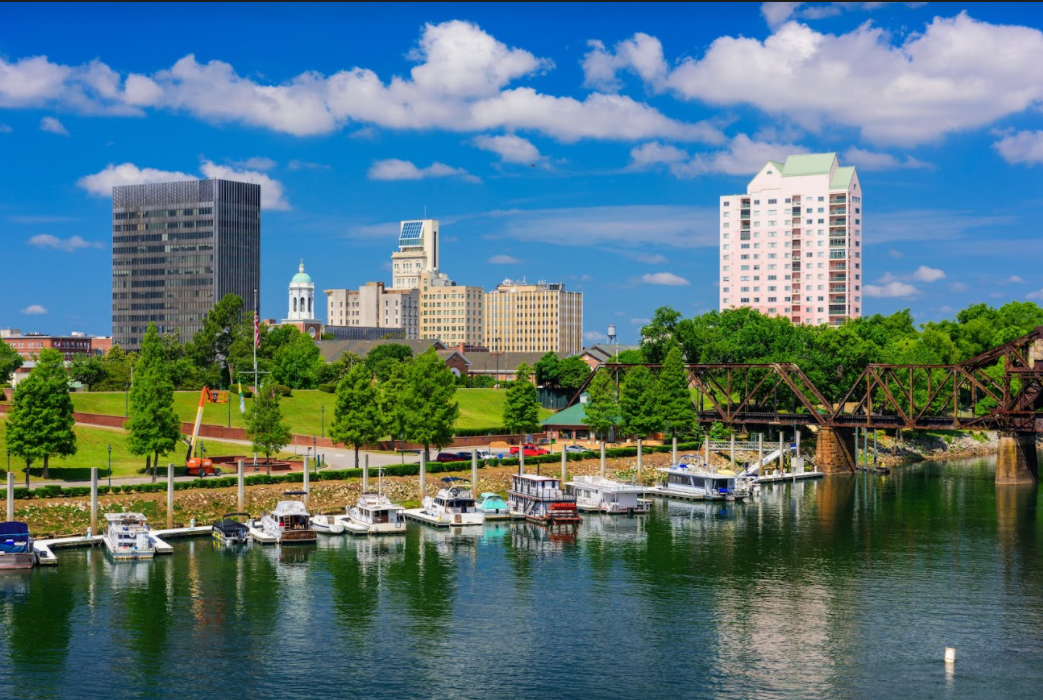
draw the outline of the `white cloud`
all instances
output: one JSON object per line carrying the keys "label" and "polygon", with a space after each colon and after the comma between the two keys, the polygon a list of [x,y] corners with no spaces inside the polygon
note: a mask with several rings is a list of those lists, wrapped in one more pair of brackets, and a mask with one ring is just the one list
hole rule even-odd
{"label": "white cloud", "polygon": [[668,72],[661,43],[655,37],[642,33],[637,33],[632,38],[617,43],[612,52],[607,51],[601,41],[591,41],[587,43],[591,49],[582,62],[586,87],[610,91],[616,91],[622,87],[616,76],[620,70],[629,69],[634,71],[643,81],[659,88],[665,80]]}
{"label": "white cloud", "polygon": [[871,244],[888,243],[907,243],[912,241],[939,240],[952,240],[964,238],[970,231],[976,231],[973,236],[980,239],[983,233],[980,229],[1009,227],[1018,223],[1017,217],[1009,214],[982,214],[975,212],[956,210],[921,209],[921,210],[897,210],[873,215],[873,231]]}
{"label": "white cloud", "polygon": [[932,165],[907,155],[902,159],[888,153],[874,152],[853,147],[844,152],[843,161],[844,165],[852,165],[866,171],[874,171],[900,169],[932,168]]}
{"label": "white cloud", "polygon": [[[1004,117],[1030,110],[1043,99],[1043,32],[1033,27],[982,23],[963,13],[951,18],[935,17],[922,32],[913,32],[901,40],[868,22],[843,35],[825,34],[791,20],[779,27],[766,39],[724,36],[714,40],[701,58],[686,58],[664,78],[645,81],[652,89],[669,90],[681,98],[722,106],[749,104],[769,114],[783,116],[810,130],[818,130],[827,122],[859,129],[865,138],[877,143],[914,144],[936,140],[944,135],[988,125]],[[616,55],[615,67],[658,76],[666,65],[653,72],[624,55]],[[607,67],[596,75],[602,83],[609,80]]]}
{"label": "white cloud", "polygon": [[[868,10],[875,10],[894,3],[878,2],[835,2],[816,4],[797,2],[764,2],[761,6],[761,12],[769,26],[775,27],[792,18],[798,18],[814,20],[837,16],[844,11]],[[927,4],[923,2],[908,2],[903,4],[909,7],[919,7]]]}
{"label": "white cloud", "polygon": [[498,154],[503,162],[531,164],[537,163],[542,157],[537,149],[529,140],[513,135],[502,135],[500,136],[479,136],[474,138],[472,143],[479,148]]}
{"label": "white cloud", "polygon": [[480,182],[480,179],[461,168],[456,168],[442,163],[436,162],[426,168],[421,168],[409,161],[398,159],[386,159],[373,162],[368,172],[368,178],[372,180],[418,180],[428,178],[451,177],[459,177],[469,182]]}
{"label": "white cloud", "polygon": [[631,318],[630,321],[631,324],[644,326],[651,323],[651,319],[647,318]]}
{"label": "white cloud", "polygon": [[49,313],[47,308],[39,304],[33,304],[21,309],[21,313],[27,315],[44,315]]}
{"label": "white cloud", "polygon": [[14,129],[10,126],[6,124],[0,123],[0,133],[12,133]]}
{"label": "white cloud", "polygon": [[797,2],[763,2],[761,5],[761,12],[768,24],[772,27],[778,26],[791,18],[799,7],[805,3]]}
{"label": "white cloud", "polygon": [[1000,285],[1015,284],[1023,284],[1024,280],[1019,276],[1013,275],[1005,279],[999,281],[996,283]]}
{"label": "white cloud", "polygon": [[656,273],[647,273],[638,278],[641,283],[646,284],[672,286],[690,286],[690,282],[686,279],[670,272],[660,272]]}
{"label": "white cloud", "polygon": [[103,243],[87,241],[81,237],[76,235],[64,239],[48,234],[39,234],[29,238],[26,244],[41,248],[48,248],[60,250],[67,252],[74,252],[81,249],[88,248],[103,249]]}
{"label": "white cloud", "polygon": [[43,117],[40,122],[39,126],[40,130],[58,135],[69,136],[69,132],[61,122],[57,118],[51,117]]}
{"label": "white cloud", "polygon": [[587,331],[583,333],[584,340],[593,343],[603,343],[608,341],[608,337],[604,334],[596,331]]}
{"label": "white cloud", "polygon": [[943,270],[920,265],[910,278],[914,280],[927,283],[932,283],[945,278],[946,274]]}
{"label": "white cloud", "polygon": [[297,160],[299,159],[291,159],[287,166],[289,170],[327,170],[332,168],[332,166],[328,164],[319,163]]}
{"label": "white cloud", "polygon": [[963,293],[969,291],[969,287],[966,283],[960,282],[955,282],[948,285],[948,289],[953,292],[959,293]]}
{"label": "white cloud", "polygon": [[227,179],[261,185],[261,208],[275,210],[287,210],[291,208],[285,197],[282,183],[263,173],[246,170],[239,170],[226,166],[217,165],[209,161],[204,161],[200,167],[202,175],[198,176],[176,171],[167,171],[151,168],[140,168],[131,162],[118,165],[110,164],[100,172],[80,178],[77,182],[78,186],[95,195],[109,197],[114,186],[144,184],[192,180],[204,178]]}
{"label": "white cloud", "polygon": [[691,156],[685,151],[677,147],[656,142],[646,143],[631,150],[630,169],[642,169],[658,164],[666,166],[672,174],[679,178],[689,178],[708,173],[721,173],[731,175],[753,175],[762,168],[768,160],[777,160],[791,154],[807,153],[807,148],[791,144],[781,144],[756,141],[744,134],[739,134],[731,139],[726,149],[704,153],[697,153]]}
{"label": "white cloud", "polygon": [[487,259],[487,263],[492,264],[511,265],[521,263],[522,261],[512,256],[504,254],[498,254]]}
{"label": "white cloud", "polygon": [[919,290],[912,285],[902,282],[894,281],[884,285],[865,285],[863,289],[865,296],[873,298],[908,298],[919,294]]}
{"label": "white cloud", "polygon": [[277,164],[275,160],[267,157],[252,157],[241,161],[233,162],[231,165],[237,168],[256,170],[269,170],[274,168]]}
{"label": "white cloud", "polygon": [[993,143],[993,147],[1005,161],[1011,164],[1022,164],[1031,165],[1043,163],[1043,131],[1019,131],[1005,135],[999,142]]}
{"label": "white cloud", "polygon": [[888,252],[888,256],[894,259],[901,259],[905,257],[905,254],[895,249],[890,249]]}
{"label": "white cloud", "polygon": [[1036,291],[1027,293],[1026,298],[1033,300],[1043,300],[1043,289]]}
{"label": "white cloud", "polygon": [[276,85],[240,75],[231,64],[217,60],[201,63],[191,54],[153,75],[120,74],[98,61],[82,66],[63,66],[40,56],[9,62],[0,60],[0,107],[26,107],[59,106],[81,112],[138,115],[153,109],[183,112],[214,123],[235,122],[300,136],[328,133],[347,126],[370,125],[399,130],[443,129],[458,132],[534,130],[566,142],[581,139],[641,139],[664,138],[718,142],[722,138],[718,129],[708,124],[681,122],[667,117],[653,107],[624,96],[594,93],[581,100],[544,94],[525,86],[511,87],[512,83],[539,75],[553,68],[553,62],[519,48],[509,47],[469,21],[450,21],[423,26],[417,46],[407,55],[415,63],[408,75],[383,78],[364,66],[341,70],[328,75],[309,70]]}

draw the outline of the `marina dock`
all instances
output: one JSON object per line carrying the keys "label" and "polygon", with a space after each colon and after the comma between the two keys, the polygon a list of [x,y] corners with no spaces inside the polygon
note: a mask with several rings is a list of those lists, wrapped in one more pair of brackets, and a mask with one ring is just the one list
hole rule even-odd
{"label": "marina dock", "polygon": [[[103,544],[103,535],[97,535],[38,540],[34,541],[34,549],[37,553],[39,566],[56,566],[59,562],[54,550],[97,546]],[[211,534],[211,525],[168,529],[150,530],[149,535],[157,555],[168,555],[173,553],[173,548],[166,540],[186,537],[207,536]]]}
{"label": "marina dock", "polygon": [[249,528],[249,533],[251,538],[258,543],[264,545],[273,545],[278,543],[277,538],[273,535],[269,534],[258,528],[251,525]]}

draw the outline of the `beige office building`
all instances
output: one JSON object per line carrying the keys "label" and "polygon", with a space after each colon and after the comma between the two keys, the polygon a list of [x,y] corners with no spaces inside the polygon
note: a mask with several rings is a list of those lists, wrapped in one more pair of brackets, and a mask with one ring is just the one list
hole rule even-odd
{"label": "beige office building", "polygon": [[336,326],[400,329],[404,330],[408,339],[418,339],[419,290],[415,289],[386,289],[384,282],[370,282],[357,290],[345,289],[323,290],[327,296],[327,325]]}
{"label": "beige office building", "polygon": [[492,352],[541,352],[578,353],[583,347],[582,292],[566,292],[564,284],[540,282],[534,284],[520,283],[508,279],[484,295],[485,344]]}
{"label": "beige office building", "polygon": [[425,219],[424,220],[402,221],[400,227],[399,250],[393,252],[391,257],[392,271],[392,289],[417,289],[420,285],[420,275],[425,272],[436,272],[440,266],[439,253],[439,220]]}
{"label": "beige office building", "polygon": [[444,274],[435,272],[422,272],[420,276],[418,328],[419,338],[437,338],[447,345],[481,345],[483,338],[483,291],[481,287],[457,285]]}

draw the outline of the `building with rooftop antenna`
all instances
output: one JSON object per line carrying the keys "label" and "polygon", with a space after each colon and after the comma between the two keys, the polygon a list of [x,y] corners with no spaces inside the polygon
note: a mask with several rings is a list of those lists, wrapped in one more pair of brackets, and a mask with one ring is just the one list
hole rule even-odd
{"label": "building with rooftop antenna", "polygon": [[412,221],[402,221],[400,226],[399,249],[392,254],[392,289],[419,289],[421,273],[437,272],[440,264],[439,253],[439,220],[424,219]]}
{"label": "building with rooftop antenna", "polygon": [[839,325],[847,319],[862,316],[862,192],[855,167],[840,167],[836,153],[790,155],[784,162],[768,161],[748,184],[746,194],[720,197],[720,309],[748,307],[767,315],[789,317],[794,323]]}

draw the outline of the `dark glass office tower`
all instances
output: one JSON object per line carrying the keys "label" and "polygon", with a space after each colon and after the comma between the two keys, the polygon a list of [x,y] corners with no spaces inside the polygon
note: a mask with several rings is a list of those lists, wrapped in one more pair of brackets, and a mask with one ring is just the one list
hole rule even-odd
{"label": "dark glass office tower", "polygon": [[161,334],[178,330],[182,341],[188,341],[200,330],[205,314],[226,294],[235,293],[243,298],[247,310],[253,307],[254,290],[260,290],[260,185],[222,180],[202,180],[113,187],[112,342],[127,350],[138,349],[149,322],[155,322]]}

